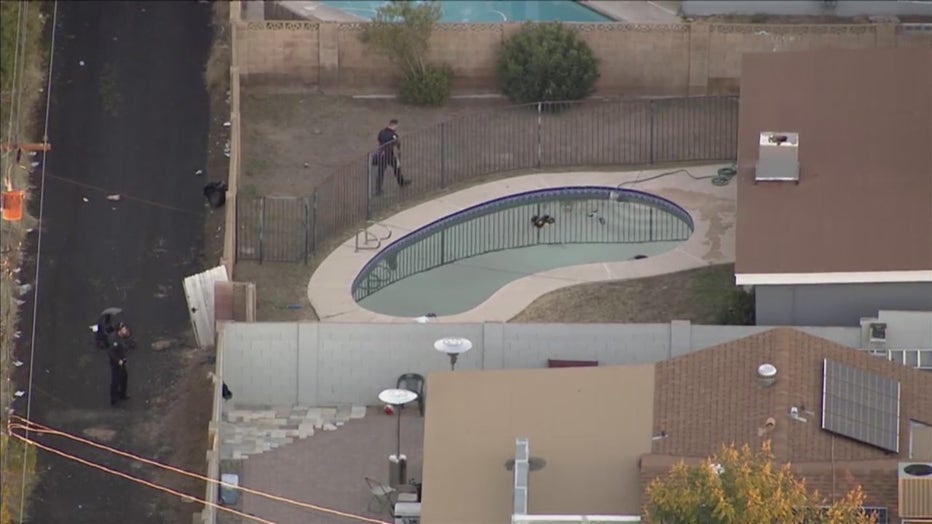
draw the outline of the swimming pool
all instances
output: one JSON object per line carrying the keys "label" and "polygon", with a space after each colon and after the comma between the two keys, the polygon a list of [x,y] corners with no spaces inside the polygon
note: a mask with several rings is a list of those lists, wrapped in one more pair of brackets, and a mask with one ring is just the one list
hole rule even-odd
{"label": "swimming pool", "polygon": [[[442,16],[440,21],[444,23],[481,23],[539,21],[585,22],[609,22],[611,19],[576,2],[569,0],[514,1],[510,0],[484,1],[467,0],[447,1],[441,0]],[[367,20],[371,19],[379,7],[388,2],[375,0],[362,0],[358,1],[346,0],[326,0],[321,3]]]}
{"label": "swimming pool", "polygon": [[479,305],[507,283],[525,276],[566,266],[648,258],[672,249],[690,237],[695,224],[688,212],[666,199],[640,191],[598,186],[582,186],[545,189],[511,195],[471,207],[436,221],[401,238],[381,251],[366,264],[353,281],[351,290],[356,303],[370,311],[393,316],[415,317],[431,313],[441,316],[462,313]]}

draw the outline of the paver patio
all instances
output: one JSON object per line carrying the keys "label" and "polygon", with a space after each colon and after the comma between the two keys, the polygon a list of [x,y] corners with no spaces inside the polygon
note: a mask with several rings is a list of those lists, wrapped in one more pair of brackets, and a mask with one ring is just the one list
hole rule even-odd
{"label": "paver patio", "polygon": [[[388,511],[380,514],[366,511],[371,495],[364,479],[369,477],[384,483],[388,480],[388,455],[395,453],[396,417],[386,415],[377,407],[369,407],[364,418],[351,419],[334,431],[319,431],[311,436],[261,454],[250,456],[244,463],[239,484],[285,497],[345,512],[390,522]],[[244,493],[242,500],[242,511],[281,524],[348,524],[359,520],[327,514]],[[410,406],[402,411],[401,430],[401,453],[408,457],[408,478],[421,479],[424,423],[415,406]]]}

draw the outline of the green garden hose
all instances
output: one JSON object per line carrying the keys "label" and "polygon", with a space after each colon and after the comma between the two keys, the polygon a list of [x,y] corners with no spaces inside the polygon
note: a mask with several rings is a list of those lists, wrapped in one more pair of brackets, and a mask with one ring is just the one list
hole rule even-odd
{"label": "green garden hose", "polygon": [[680,173],[685,174],[694,180],[703,180],[710,179],[712,184],[719,187],[727,185],[737,174],[736,166],[734,164],[730,166],[719,168],[716,175],[706,176],[696,176],[686,169],[682,168],[671,171],[665,172],[645,178],[621,183],[617,187],[620,189],[629,185],[633,185]]}
{"label": "green garden hose", "polygon": [[736,176],[737,172],[736,168],[733,164],[732,166],[724,167],[718,169],[717,173],[718,174],[711,179],[711,183],[716,186],[724,186],[730,183],[731,179]]}

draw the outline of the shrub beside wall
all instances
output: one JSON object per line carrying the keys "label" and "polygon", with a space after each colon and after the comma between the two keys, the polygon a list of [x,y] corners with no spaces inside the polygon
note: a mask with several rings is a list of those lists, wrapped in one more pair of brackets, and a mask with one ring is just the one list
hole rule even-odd
{"label": "shrub beside wall", "polygon": [[396,0],[380,7],[371,23],[366,25],[360,36],[361,41],[372,51],[386,55],[402,73],[402,78],[399,96],[402,102],[415,105],[440,105],[448,99],[451,91],[453,73],[449,66],[431,64],[427,62],[430,36],[442,13],[439,2],[426,2],[419,4]]}
{"label": "shrub beside wall", "polygon": [[543,101],[560,101],[581,99],[593,94],[599,76],[597,59],[589,45],[580,38],[576,30],[557,22],[547,23],[526,23],[521,31],[506,41],[497,62],[497,69],[504,94],[513,101],[524,103]]}

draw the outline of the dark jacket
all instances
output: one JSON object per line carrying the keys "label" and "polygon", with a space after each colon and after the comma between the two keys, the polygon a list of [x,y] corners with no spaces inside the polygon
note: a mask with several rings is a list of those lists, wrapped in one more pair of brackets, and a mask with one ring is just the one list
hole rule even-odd
{"label": "dark jacket", "polygon": [[398,145],[399,136],[396,131],[386,127],[379,132],[377,137],[380,148],[381,155],[388,157],[393,157],[395,152],[394,150]]}
{"label": "dark jacket", "polygon": [[112,342],[108,350],[108,355],[111,366],[119,366],[121,360],[125,366],[128,350],[128,345],[126,341],[117,335]]}

